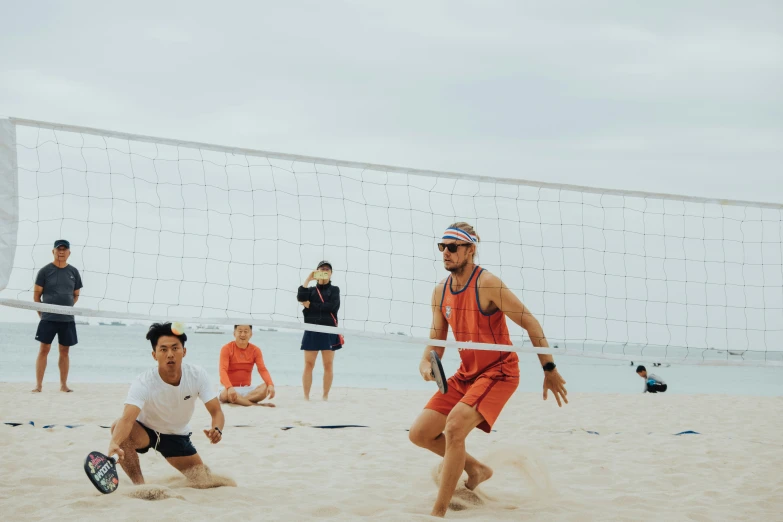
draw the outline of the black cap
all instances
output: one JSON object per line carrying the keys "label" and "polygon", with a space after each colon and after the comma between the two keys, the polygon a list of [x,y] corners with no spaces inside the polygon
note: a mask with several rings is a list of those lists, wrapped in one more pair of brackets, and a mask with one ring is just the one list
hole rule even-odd
{"label": "black cap", "polygon": [[331,263],[325,260],[323,260],[318,264],[317,269],[320,269],[325,266],[328,266],[330,270],[333,270]]}
{"label": "black cap", "polygon": [[70,249],[70,245],[69,241],[63,239],[59,239],[54,242],[54,247],[55,249],[61,246],[63,246],[69,249]]}
{"label": "black cap", "polygon": [[646,371],[646,369],[643,365],[639,365],[636,370],[636,373],[643,372],[641,371]]}

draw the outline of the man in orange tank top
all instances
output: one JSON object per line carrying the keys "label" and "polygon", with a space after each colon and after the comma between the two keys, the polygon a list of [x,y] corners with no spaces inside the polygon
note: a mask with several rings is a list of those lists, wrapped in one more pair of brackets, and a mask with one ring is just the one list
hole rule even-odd
{"label": "man in orange tank top", "polygon": [[[518,358],[515,352],[460,349],[461,364],[456,374],[448,379],[447,394],[435,393],[411,428],[409,436],[413,443],[444,457],[441,473],[439,492],[431,515],[444,516],[463,470],[467,473],[466,487],[472,490],[492,476],[493,470],[465,452],[465,438],[476,426],[489,434],[500,412],[519,384]],[[450,327],[456,341],[512,345],[505,319],[509,318],[527,331],[533,346],[548,347],[541,325],[514,294],[494,275],[473,264],[479,237],[468,223],[461,222],[450,225],[438,246],[443,255],[444,267],[452,274],[436,285],[432,297],[433,317],[430,338],[446,340]],[[544,376],[543,400],[552,392],[559,406],[567,402],[565,382],[558,372],[551,355],[539,354]],[[433,349],[442,358],[445,348],[427,345],[419,369],[424,380],[433,381],[430,353]]]}

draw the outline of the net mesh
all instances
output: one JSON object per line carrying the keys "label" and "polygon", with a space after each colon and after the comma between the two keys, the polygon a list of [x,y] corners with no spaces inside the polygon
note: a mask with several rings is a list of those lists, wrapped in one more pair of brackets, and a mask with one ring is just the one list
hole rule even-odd
{"label": "net mesh", "polygon": [[[427,338],[432,316],[430,301],[435,283],[447,277],[436,244],[444,229],[454,221],[468,221],[481,237],[477,261],[514,291],[542,324],[550,345],[570,352],[638,357],[646,354],[665,359],[780,361],[783,348],[783,211],[779,206],[712,202],[706,200],[551,186],[509,180],[449,175],[302,158],[98,132],[19,124],[16,128],[19,215],[16,250],[8,284],[0,297],[31,302],[36,272],[50,260],[53,241],[62,237],[71,241],[71,263],[81,271],[84,283],[78,307],[123,316],[247,319],[271,321],[284,327],[302,323],[301,307],[296,300],[297,288],[324,258],[334,266],[333,282],[341,289],[340,326],[351,332]],[[516,346],[531,346],[525,332],[512,323],[511,336]]]}

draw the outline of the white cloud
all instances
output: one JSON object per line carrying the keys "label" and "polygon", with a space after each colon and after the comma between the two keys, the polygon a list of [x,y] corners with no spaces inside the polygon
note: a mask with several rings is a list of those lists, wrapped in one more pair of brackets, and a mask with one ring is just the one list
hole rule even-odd
{"label": "white cloud", "polygon": [[[0,55],[0,112],[18,116],[263,149],[475,173],[524,171],[526,177],[569,182],[589,171],[591,184],[722,196],[741,164],[745,182],[734,195],[748,200],[775,197],[763,187],[783,161],[783,145],[777,142],[783,127],[783,32],[774,22],[783,10],[779,2],[756,2],[751,9],[737,2],[604,3],[599,6],[560,1],[541,3],[486,2],[479,8],[470,2],[447,2],[378,4],[302,2],[274,5],[228,4],[216,10],[209,2],[166,4],[140,2],[120,13],[111,4],[50,5],[46,11],[17,4],[0,41],[11,52]],[[704,184],[698,172],[708,172],[725,183]]]}

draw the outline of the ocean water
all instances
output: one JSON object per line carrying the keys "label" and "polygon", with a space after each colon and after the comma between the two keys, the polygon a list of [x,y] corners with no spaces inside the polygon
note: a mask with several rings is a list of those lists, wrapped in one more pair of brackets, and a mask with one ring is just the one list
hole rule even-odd
{"label": "ocean water", "polygon": [[[69,383],[128,383],[137,375],[154,364],[144,325],[113,326],[78,325],[79,344],[71,348],[71,363]],[[336,353],[334,387],[436,390],[434,383],[423,381],[418,373],[418,366],[424,347],[391,341],[377,341],[349,336],[345,347]],[[783,396],[783,368],[676,366],[649,368],[669,384],[668,393]],[[570,392],[641,393],[644,384],[629,363],[562,356],[555,359]],[[0,382],[34,382],[36,357],[39,345],[35,338],[36,323],[0,323]],[[301,332],[281,331],[255,331],[252,342],[261,348],[268,368],[277,385],[300,386],[304,355],[300,350]],[[218,360],[220,347],[234,339],[229,326],[217,334],[200,334],[189,328],[186,361],[206,368],[217,386],[218,380]],[[542,371],[536,357],[530,354],[520,354],[521,379],[519,391],[540,392],[542,385]],[[58,382],[57,353],[55,346],[50,352],[45,382]],[[459,365],[458,351],[447,349],[443,362],[447,373],[453,373]],[[314,392],[320,389],[320,358],[314,373]],[[254,373],[254,383],[261,383],[259,374]]]}

